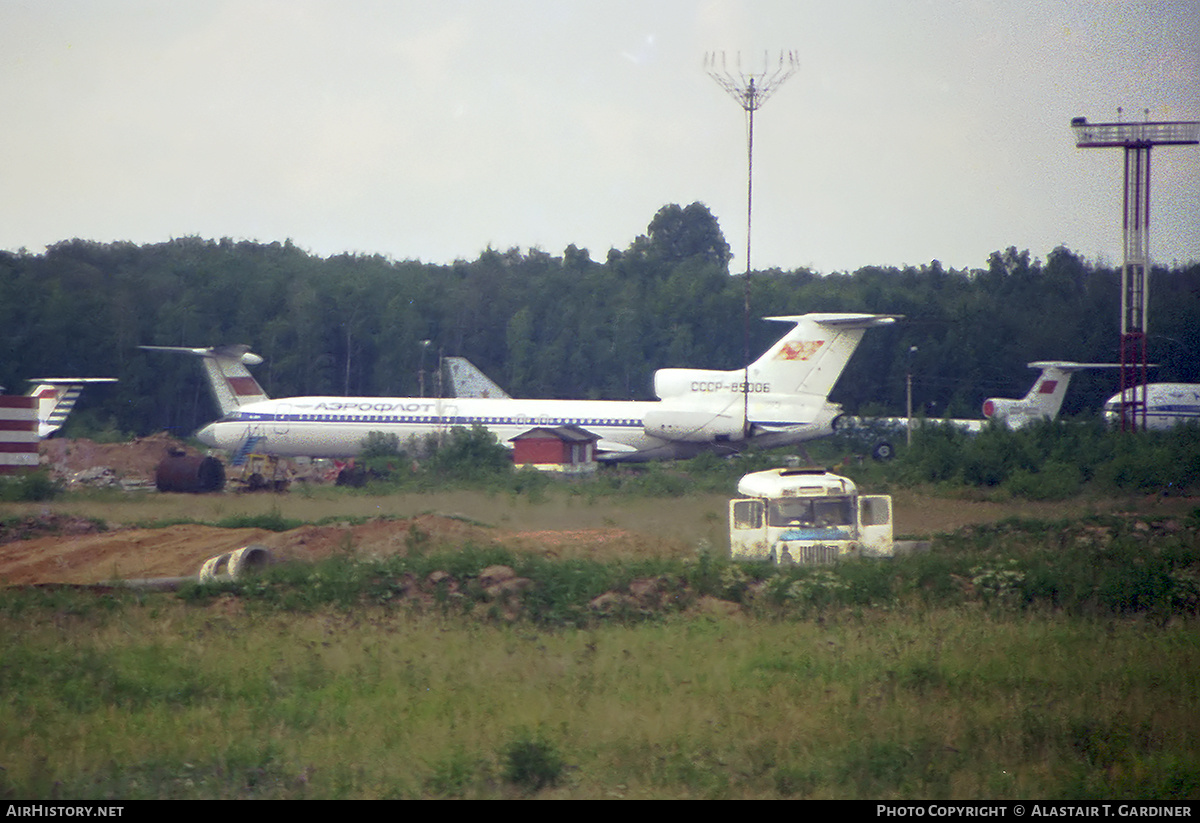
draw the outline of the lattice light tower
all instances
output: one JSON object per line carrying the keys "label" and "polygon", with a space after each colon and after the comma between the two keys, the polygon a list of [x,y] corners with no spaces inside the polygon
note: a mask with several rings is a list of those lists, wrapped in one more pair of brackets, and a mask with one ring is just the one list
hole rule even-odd
{"label": "lattice light tower", "polygon": [[1146,426],[1146,387],[1147,383],[1146,316],[1150,264],[1149,247],[1150,192],[1150,148],[1156,145],[1192,145],[1200,143],[1200,121],[1148,122],[1120,122],[1118,108],[1118,122],[1091,124],[1083,116],[1071,120],[1078,148],[1102,148],[1121,147],[1125,148],[1124,187],[1124,261],[1122,275],[1120,335],[1121,395],[1122,430],[1135,431]]}
{"label": "lattice light tower", "polygon": [[764,53],[763,68],[761,72],[744,72],[741,67],[740,53],[735,59],[733,68],[729,69],[724,52],[705,54],[704,66],[707,73],[736,100],[746,113],[748,121],[747,158],[747,211],[746,266],[744,289],[744,361],[747,365],[743,386],[744,404],[743,422],[744,436],[748,436],[749,364],[750,357],[749,334],[753,165],[754,114],[779,87],[799,69],[799,61],[795,51],[782,52],[775,66]]}

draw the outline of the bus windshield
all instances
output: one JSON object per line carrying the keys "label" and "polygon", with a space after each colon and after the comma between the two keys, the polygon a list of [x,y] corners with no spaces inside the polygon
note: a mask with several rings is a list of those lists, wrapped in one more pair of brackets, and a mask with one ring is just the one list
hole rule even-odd
{"label": "bus windshield", "polygon": [[813,527],[850,526],[854,524],[852,501],[850,497],[828,497],[826,498],[795,498],[771,500],[768,509],[768,522],[771,527],[785,527],[795,525]]}

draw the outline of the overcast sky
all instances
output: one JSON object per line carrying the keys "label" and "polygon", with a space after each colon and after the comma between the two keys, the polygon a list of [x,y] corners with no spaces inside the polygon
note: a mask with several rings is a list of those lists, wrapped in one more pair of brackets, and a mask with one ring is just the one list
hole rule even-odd
{"label": "overcast sky", "polygon": [[[1094,122],[1128,119],[1200,120],[1200,0],[1021,0],[820,0],[335,0],[0,0],[0,249],[34,251],[61,240],[157,242],[181,236],[291,242],[319,256],[350,252],[434,262],[475,259],[483,248],[535,247],[557,256],[571,242],[602,261],[610,248],[625,249],[663,204],[702,201],[714,212],[735,253],[734,271],[745,266],[746,124],[742,108],[703,70],[706,52],[723,52],[729,70],[758,71],[791,50],[800,66],[755,115],[753,267],[810,268],[823,272],[940,261],[947,267],[984,267],[991,251],[1014,246],[1042,259],[1059,244],[1105,265],[1121,262],[1122,151],[1075,148],[1069,120],[1079,114]],[[1200,146],[1154,148],[1150,253],[1161,264],[1200,260]]]}

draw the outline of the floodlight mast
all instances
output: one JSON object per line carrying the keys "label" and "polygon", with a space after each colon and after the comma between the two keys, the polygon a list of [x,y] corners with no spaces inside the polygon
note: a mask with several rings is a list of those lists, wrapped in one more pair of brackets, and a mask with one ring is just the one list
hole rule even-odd
{"label": "floodlight mast", "polygon": [[741,70],[740,54],[735,58],[736,70],[728,70],[725,54],[713,52],[705,55],[705,71],[736,100],[747,114],[748,126],[747,156],[748,160],[747,205],[747,274],[750,270],[753,156],[754,114],[779,87],[798,70],[799,62],[795,52],[781,53],[777,66],[772,68],[764,54],[764,70],[756,73],[746,73]]}
{"label": "floodlight mast", "polygon": [[[747,150],[747,211],[746,266],[744,288],[744,363],[750,364],[749,332],[752,210],[754,114],[779,87],[799,69],[799,60],[795,51],[781,52],[777,65],[772,67],[769,57],[764,53],[763,70],[759,72],[742,72],[740,54],[735,57],[735,68],[731,71],[727,65],[725,53],[712,52],[705,55],[704,66],[710,77],[733,97],[747,114],[748,125]],[[747,364],[742,388],[743,396],[743,437],[749,437],[748,403],[750,383]]]}
{"label": "floodlight mast", "polygon": [[1124,184],[1124,256],[1122,276],[1120,339],[1121,391],[1121,423],[1123,432],[1146,428],[1147,392],[1146,312],[1148,303],[1150,191],[1150,148],[1155,145],[1194,145],[1200,142],[1200,121],[1149,122],[1121,122],[1118,107],[1118,122],[1092,124],[1084,117],[1076,117],[1071,122],[1078,148],[1124,147],[1125,151]]}

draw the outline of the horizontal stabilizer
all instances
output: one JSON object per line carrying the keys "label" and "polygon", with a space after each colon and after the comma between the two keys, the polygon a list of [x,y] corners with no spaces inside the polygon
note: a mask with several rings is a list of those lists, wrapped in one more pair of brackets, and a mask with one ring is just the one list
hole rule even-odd
{"label": "horizontal stabilizer", "polygon": [[38,404],[38,436],[43,439],[51,435],[63,426],[85,386],[91,384],[118,382],[117,378],[99,378],[58,377],[54,378],[35,378],[28,381],[34,384],[26,396],[37,398]]}
{"label": "horizontal stabilizer", "polygon": [[1026,364],[1030,368],[1044,369],[1055,368],[1064,371],[1074,371],[1092,369],[1098,369],[1121,368],[1121,363],[1085,363],[1069,361],[1037,361]]}
{"label": "horizontal stabilizer", "polygon": [[207,348],[178,347],[168,346],[140,345],[139,348],[144,350],[183,353],[201,357],[221,358],[237,361],[247,365],[257,365],[262,363],[263,359],[258,355],[251,352],[249,346],[242,344],[234,344]]}
{"label": "horizontal stabilizer", "polygon": [[883,315],[859,313],[810,313],[805,315],[771,316],[763,318],[772,321],[797,323],[807,320],[819,325],[844,328],[859,328],[863,329],[890,324],[903,317],[903,315]]}
{"label": "horizontal stabilizer", "polygon": [[119,382],[118,378],[94,378],[72,377],[58,377],[54,378],[31,378],[27,382],[42,384],[40,383],[57,384],[81,384],[114,383]]}
{"label": "horizontal stabilizer", "polygon": [[251,352],[248,345],[235,344],[206,348],[199,348],[139,345],[142,350],[189,354],[201,358],[211,390],[222,414],[227,415],[244,405],[270,399],[247,369],[247,365],[258,365],[264,361],[260,356]]}

